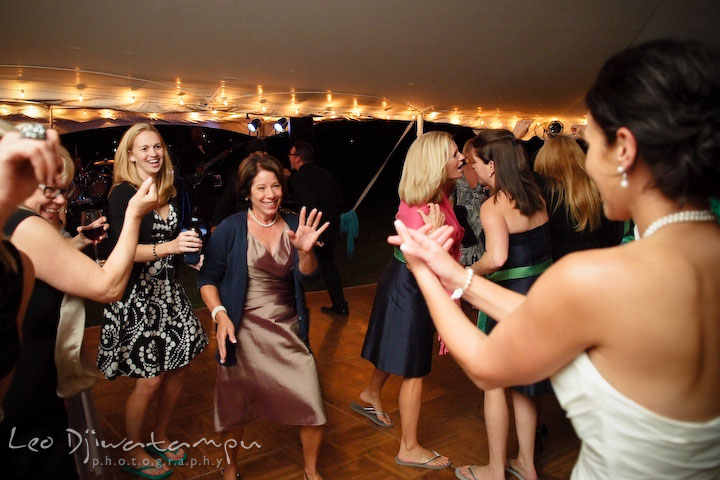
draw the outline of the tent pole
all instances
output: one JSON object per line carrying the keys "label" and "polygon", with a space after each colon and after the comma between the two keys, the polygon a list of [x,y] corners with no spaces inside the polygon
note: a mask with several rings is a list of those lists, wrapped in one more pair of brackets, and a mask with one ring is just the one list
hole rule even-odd
{"label": "tent pole", "polygon": [[416,118],[417,126],[417,137],[419,137],[423,135],[424,123],[424,115],[421,111],[420,113],[418,113]]}

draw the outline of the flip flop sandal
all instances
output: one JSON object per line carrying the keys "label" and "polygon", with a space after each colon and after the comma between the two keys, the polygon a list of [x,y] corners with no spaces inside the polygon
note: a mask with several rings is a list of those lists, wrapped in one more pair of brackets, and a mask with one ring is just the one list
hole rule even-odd
{"label": "flip flop sandal", "polygon": [[187,457],[187,452],[185,452],[182,458],[171,458],[166,454],[169,452],[175,454],[179,451],[179,447],[173,450],[163,449],[159,449],[151,444],[145,447],[146,452],[152,455],[160,456],[162,458],[170,465],[182,465]]}
{"label": "flip flop sandal", "polygon": [[381,427],[387,428],[391,428],[394,426],[394,422],[390,419],[390,424],[386,424],[379,419],[376,415],[387,415],[387,413],[378,411],[371,406],[364,407],[359,404],[355,402],[351,402],[350,405],[351,410],[365,417],[371,421],[375,424]]}
{"label": "flip flop sandal", "polygon": [[525,479],[520,473],[520,472],[510,466],[509,462],[509,458],[508,461],[508,465],[509,466],[505,467],[505,471],[509,473],[515,477],[519,480],[525,480]]}
{"label": "flip flop sandal", "polygon": [[144,473],[145,470],[159,468],[155,466],[146,466],[135,468],[125,464],[120,466],[121,470],[131,473],[135,475],[149,479],[163,479],[171,475],[174,471],[170,470],[158,475],[153,475]]}
{"label": "flip flop sandal", "polygon": [[465,480],[477,480],[477,479],[472,470],[472,468],[478,466],[476,465],[467,465],[471,478],[468,477],[460,472],[460,470],[464,467],[457,467],[455,470],[455,475],[458,479]]}
{"label": "flip flop sandal", "polygon": [[395,463],[399,465],[404,466],[422,468],[430,469],[435,470],[439,470],[447,468],[451,466],[453,462],[449,461],[447,465],[428,465],[433,461],[442,456],[433,450],[432,452],[434,456],[427,460],[423,462],[407,462],[400,460],[398,456],[395,457]]}

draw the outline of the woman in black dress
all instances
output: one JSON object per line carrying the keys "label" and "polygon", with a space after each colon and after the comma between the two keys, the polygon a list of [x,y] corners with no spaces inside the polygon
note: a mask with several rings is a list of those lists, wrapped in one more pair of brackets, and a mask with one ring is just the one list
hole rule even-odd
{"label": "woman in black dress", "polygon": [[608,220],[603,214],[601,197],[597,188],[584,169],[585,155],[576,140],[566,135],[559,135],[548,139],[538,152],[533,169],[542,176],[542,188],[549,216],[553,262],[557,261],[566,254],[576,251],[619,245],[623,234],[623,223]]}
{"label": "woman in black dress", "polygon": [[[430,373],[435,331],[421,293],[400,252],[396,250],[384,270],[379,281],[361,356],[375,366],[369,385],[358,395],[365,405],[353,402],[350,408],[381,427],[393,427],[393,422],[381,406],[381,391],[390,375],[395,374],[403,377],[398,401],[402,426],[402,437],[395,461],[398,465],[432,469],[445,469],[451,464],[450,459],[420,445],[417,436],[421,402],[423,377]],[[465,161],[449,133],[435,131],[419,136],[411,146],[407,154],[398,190],[400,201],[396,218],[416,228],[428,224],[435,228],[445,225],[453,226],[456,243],[452,253],[458,261],[460,257],[459,245],[464,234],[447,196],[462,173]]]}
{"label": "woman in black dress", "polygon": [[[473,141],[471,162],[482,183],[490,188],[491,196],[481,205],[480,216],[484,230],[486,252],[471,267],[475,274],[482,275],[507,288],[520,293],[526,293],[542,271],[552,264],[547,213],[539,186],[535,182],[523,148],[511,132],[504,130],[482,130]],[[476,478],[504,478],[506,463],[506,447],[509,424],[509,412],[504,389],[485,390],[484,407],[489,449],[489,464],[485,466],[469,465],[455,469],[457,477],[469,480]],[[512,387],[511,392],[519,447],[517,459],[510,460],[508,466],[513,472],[522,471],[524,478],[537,479],[534,464],[534,446],[537,415],[531,396],[551,392],[549,381],[545,380],[535,384]],[[477,325],[488,334],[497,323],[480,312]]]}
{"label": "woman in black dress", "polygon": [[[3,403],[4,419],[0,427],[0,458],[7,459],[3,464],[3,473],[10,478],[77,478],[67,439],[67,416],[63,402],[57,395],[57,374],[54,360],[55,338],[64,293],[103,302],[113,301],[120,298],[129,277],[139,230],[140,218],[155,206],[157,191],[153,183],[149,180],[142,184],[129,203],[123,228],[115,248],[102,268],[94,261],[72,246],[53,225],[29,208],[21,206],[10,216],[4,226],[4,232],[15,246],[29,257],[34,267],[36,282],[22,325],[22,344],[14,375]],[[31,196],[42,196],[48,204],[65,195],[71,179],[66,178],[59,188],[36,184],[37,191]],[[49,446],[33,452],[30,448],[9,449],[11,435],[13,445],[27,445],[34,438],[49,439]]]}
{"label": "woman in black dress", "polygon": [[[4,225],[19,203],[36,189],[39,180],[53,186],[56,174],[63,167],[58,154],[59,143],[57,133],[53,131],[46,131],[47,139],[41,140],[26,138],[10,123],[0,120],[0,225]],[[19,331],[32,290],[34,270],[28,257],[16,249],[9,240],[2,239],[0,245],[0,405],[4,399],[20,350],[20,340]],[[5,415],[0,407],[0,423]]]}
{"label": "woman in black dress", "polygon": [[[98,354],[98,366],[109,380],[121,375],[137,378],[135,388],[128,398],[126,406],[126,434],[130,441],[148,444],[145,450],[138,446],[127,452],[127,463],[120,468],[127,471],[160,477],[168,476],[172,471],[164,465],[157,466],[153,456],[162,457],[168,464],[181,464],[188,454],[179,448],[171,449],[167,429],[187,371],[184,367],[205,348],[208,341],[183,287],[175,278],[174,255],[199,251],[203,243],[194,231],[180,231],[178,205],[175,199],[172,164],[165,144],[156,129],[148,124],[136,124],[123,135],[115,156],[113,186],[108,197],[111,232],[119,231],[123,224],[128,201],[142,182],[151,178],[158,186],[158,207],[142,218],[139,243],[135,250],[132,274],[121,300],[105,307]],[[151,439],[141,438],[143,424],[151,398],[159,394],[159,407]]]}

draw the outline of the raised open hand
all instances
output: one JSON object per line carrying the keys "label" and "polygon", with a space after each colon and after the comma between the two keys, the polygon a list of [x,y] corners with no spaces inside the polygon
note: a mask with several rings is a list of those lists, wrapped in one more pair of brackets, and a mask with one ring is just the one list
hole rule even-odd
{"label": "raised open hand", "polygon": [[302,207],[300,212],[298,229],[294,232],[288,230],[288,235],[293,246],[299,251],[310,252],[317,242],[320,235],[329,227],[330,223],[326,222],[320,227],[319,227],[322,216],[322,212],[318,211],[314,208],[306,218],[306,207]]}

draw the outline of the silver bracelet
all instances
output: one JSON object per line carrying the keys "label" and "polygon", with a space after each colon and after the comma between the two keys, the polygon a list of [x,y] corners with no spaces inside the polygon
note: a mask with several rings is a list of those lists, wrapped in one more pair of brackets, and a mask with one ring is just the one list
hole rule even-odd
{"label": "silver bracelet", "polygon": [[473,269],[469,266],[464,268],[467,273],[466,280],[462,288],[456,288],[452,293],[450,298],[453,300],[457,300],[461,298],[469,287],[471,283],[474,273]]}

